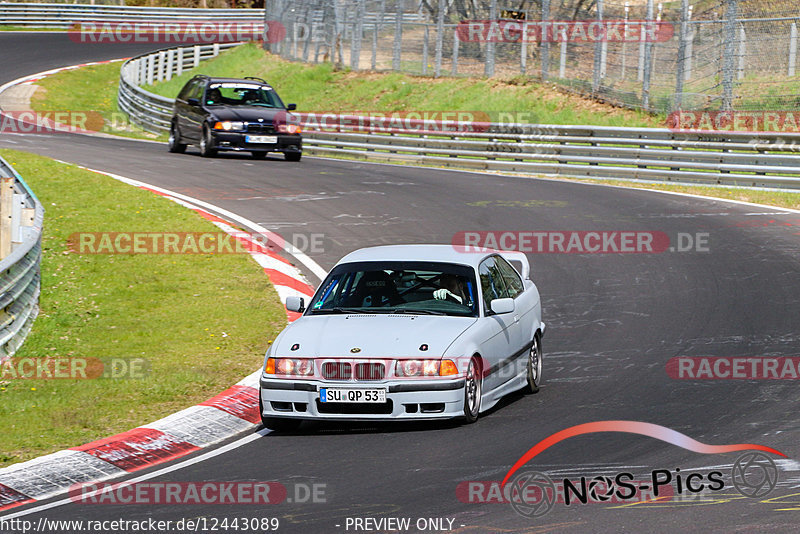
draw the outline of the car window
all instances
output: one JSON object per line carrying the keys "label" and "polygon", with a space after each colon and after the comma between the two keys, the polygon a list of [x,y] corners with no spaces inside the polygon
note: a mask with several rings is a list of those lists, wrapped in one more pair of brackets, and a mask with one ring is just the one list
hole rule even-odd
{"label": "car window", "polygon": [[498,256],[495,260],[497,267],[503,278],[510,297],[515,298],[524,291],[524,286],[520,277],[516,270],[503,258]]}
{"label": "car window", "polygon": [[486,311],[490,310],[491,303],[494,299],[505,298],[509,296],[502,274],[498,268],[494,257],[490,257],[483,261],[479,267],[479,273]]}
{"label": "car window", "polygon": [[250,83],[228,82],[223,82],[219,83],[212,83],[206,92],[205,101],[206,105],[245,106],[254,106],[272,108],[284,108],[283,103],[272,88],[268,86]]}
{"label": "car window", "polygon": [[469,266],[445,263],[408,261],[375,261],[345,264],[335,267],[320,287],[309,307],[310,314],[347,313],[398,313],[465,316],[477,317],[478,313],[477,289],[473,270]]}
{"label": "car window", "polygon": [[192,89],[189,94],[189,98],[195,98],[199,100],[202,98],[203,91],[205,86],[205,83],[203,79],[197,79]]}
{"label": "car window", "polygon": [[185,85],[179,93],[178,98],[184,101],[188,99],[195,84],[195,80],[193,79],[188,82]]}

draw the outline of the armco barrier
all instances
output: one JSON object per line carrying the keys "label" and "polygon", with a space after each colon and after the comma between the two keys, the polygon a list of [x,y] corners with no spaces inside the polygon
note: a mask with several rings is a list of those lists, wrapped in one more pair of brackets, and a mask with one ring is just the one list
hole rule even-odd
{"label": "armco barrier", "polygon": [[41,203],[22,178],[6,161],[0,158],[0,220],[0,248],[5,248],[8,253],[0,262],[0,362],[13,355],[24,341],[39,311],[41,240],[44,209]]}
{"label": "armco barrier", "polygon": [[[504,123],[452,123],[446,131],[419,128],[396,128],[387,133],[384,128],[369,126],[369,118],[331,114],[317,115],[297,113],[304,128],[304,150],[309,154],[359,157],[377,161],[397,161],[458,168],[519,172],[568,176],[701,182],[733,185],[800,188],[800,133],[736,132],[679,132],[664,128],[630,128],[595,126]],[[139,84],[165,79],[217,54],[211,45],[162,50],[133,58],[122,65],[118,97],[119,107],[130,115],[132,121],[153,132],[166,133],[169,128],[174,100],[143,90]]]}

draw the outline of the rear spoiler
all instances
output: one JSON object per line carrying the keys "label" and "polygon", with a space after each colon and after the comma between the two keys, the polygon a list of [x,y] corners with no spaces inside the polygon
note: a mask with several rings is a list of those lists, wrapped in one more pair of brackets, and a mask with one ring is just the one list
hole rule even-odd
{"label": "rear spoiler", "polygon": [[530,279],[530,265],[526,255],[524,253],[517,251],[496,251],[499,255],[511,263],[524,279]]}

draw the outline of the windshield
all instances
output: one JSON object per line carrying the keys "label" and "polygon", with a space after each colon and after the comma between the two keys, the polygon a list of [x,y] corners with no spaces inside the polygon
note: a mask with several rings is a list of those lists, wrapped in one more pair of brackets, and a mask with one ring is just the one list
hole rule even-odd
{"label": "windshield", "polygon": [[432,262],[403,262],[362,262],[339,265],[328,276],[319,289],[309,307],[309,314],[350,313],[400,313],[433,315],[478,316],[474,271],[471,267],[453,264]]}
{"label": "windshield", "polygon": [[217,83],[215,84],[210,84],[206,92],[206,96],[205,101],[206,105],[245,106],[256,106],[272,108],[283,108],[285,107],[276,93],[271,87],[257,84],[229,83]]}

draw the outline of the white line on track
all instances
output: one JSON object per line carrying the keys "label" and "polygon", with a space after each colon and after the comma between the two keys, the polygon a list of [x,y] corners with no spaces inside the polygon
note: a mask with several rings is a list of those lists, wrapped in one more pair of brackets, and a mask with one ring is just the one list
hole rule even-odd
{"label": "white line on track", "polygon": [[[270,433],[271,431],[267,429],[263,429],[217,449],[212,450],[195,457],[179,462],[171,464],[165,467],[146,474],[118,483],[123,486],[147,480],[167,474],[204,461],[225,453],[245,445]],[[0,520],[6,521],[12,519],[36,513],[70,504],[76,502],[69,498],[65,498],[60,500],[33,507],[3,516],[0,516]]]}

